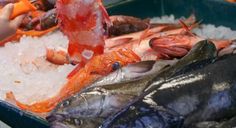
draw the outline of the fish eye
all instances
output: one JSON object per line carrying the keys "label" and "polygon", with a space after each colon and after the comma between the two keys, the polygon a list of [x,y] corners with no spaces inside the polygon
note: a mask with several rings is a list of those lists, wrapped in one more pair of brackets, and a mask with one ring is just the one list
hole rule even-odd
{"label": "fish eye", "polygon": [[61,107],[65,107],[70,105],[70,102],[68,101],[63,102],[60,106]]}
{"label": "fish eye", "polygon": [[121,66],[119,62],[115,62],[112,66],[112,70],[114,71],[120,68]]}
{"label": "fish eye", "polygon": [[78,119],[74,119],[73,122],[74,120],[74,124],[76,124],[78,126],[82,124],[82,121]]}
{"label": "fish eye", "polygon": [[75,118],[68,118],[67,117],[66,122],[70,124],[75,124],[73,125],[78,126],[82,125],[82,120]]}

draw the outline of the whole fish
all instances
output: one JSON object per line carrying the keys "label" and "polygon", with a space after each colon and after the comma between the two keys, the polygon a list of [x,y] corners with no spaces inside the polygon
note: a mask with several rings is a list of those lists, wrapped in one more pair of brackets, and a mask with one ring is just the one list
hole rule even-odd
{"label": "whole fish", "polygon": [[[155,51],[158,57],[159,58],[163,59],[174,58],[178,58],[183,56],[187,54],[190,49],[198,42],[205,39],[195,35],[187,31],[187,32],[178,33],[176,34],[168,35],[157,37],[152,38],[149,43],[150,47]],[[222,49],[231,45],[233,41],[231,40],[211,40],[215,45],[218,51],[219,51]]]}
{"label": "whole fish", "polygon": [[[236,55],[230,55],[222,58],[216,59],[210,59],[199,62],[194,63],[181,72],[183,73],[165,80],[165,82],[160,84],[155,82],[157,88],[153,88],[148,90],[149,93],[143,98],[142,98],[137,101],[140,105],[148,102],[152,104],[156,104],[162,106],[167,109],[173,110],[179,114],[184,116],[185,120],[183,125],[187,127],[195,123],[205,121],[218,121],[224,119],[233,117],[236,113],[236,81],[235,77],[236,73],[236,64],[235,66],[236,59]],[[110,124],[114,124],[123,118],[123,116],[112,120],[114,121]],[[131,114],[135,114],[131,111],[126,111],[126,115]],[[130,105],[133,107],[141,107],[136,105],[137,103],[133,104],[137,106]],[[111,125],[108,126],[111,127]]]}
{"label": "whole fish", "polygon": [[[186,117],[184,124],[187,126],[193,123],[204,121],[209,121],[220,120],[225,118],[229,118],[236,114],[236,90],[235,92],[236,84],[235,76],[236,74],[236,66],[234,66],[236,55],[229,56],[219,59],[214,62],[214,60],[209,60],[201,63],[209,63],[208,65],[203,67],[199,63],[191,67],[191,72],[186,74],[181,75],[170,79],[158,89],[156,93],[152,95],[153,98],[157,103],[175,111],[180,114]],[[173,95],[168,95],[171,93]],[[186,109],[181,109],[184,107]]]}
{"label": "whole fish", "polygon": [[[159,77],[168,77],[159,73],[163,70],[168,73],[165,69],[169,68],[164,65],[168,65],[157,62],[157,66],[154,65],[153,68],[150,68],[153,62],[151,60],[146,62],[142,62],[125,67],[111,74],[106,77],[102,78],[80,93],[64,101],[53,111],[51,115],[47,118],[53,127],[57,127],[62,128],[71,126],[72,127],[85,127],[92,128],[102,124],[102,121],[107,117],[116,113],[122,108],[134,100],[136,97],[141,95],[146,87],[148,87],[154,78]],[[190,62],[186,63],[182,63],[187,61],[186,60],[191,58],[191,62],[197,61],[197,57],[200,61],[202,59],[199,53],[203,54],[205,58],[210,58],[216,54],[216,50],[211,50],[214,45],[206,41],[204,42],[199,42],[200,46],[196,45],[196,49],[194,48],[192,52],[185,57],[174,65],[178,65],[181,64],[187,66]],[[171,72],[175,69],[170,67],[168,72]],[[176,68],[175,71],[177,72],[180,71]],[[194,56],[195,57],[191,54],[199,54]],[[182,68],[182,66],[176,66]],[[75,122],[71,122],[72,119]],[[81,123],[74,123],[79,122]]]}
{"label": "whole fish", "polygon": [[[155,76],[151,74],[155,74],[164,67],[170,65],[174,63],[173,60],[167,63],[166,61],[162,62],[149,61],[145,61],[134,64],[129,65],[126,67],[119,69],[113,73],[109,74],[109,75],[102,78],[81,92],[62,102],[58,106],[47,119],[51,123],[53,127],[68,127],[95,128],[101,124],[104,119],[109,116],[117,112],[128,103],[132,101],[135,97],[141,94],[146,87],[148,82]],[[72,122],[68,122],[68,120],[76,120],[76,122],[82,122],[78,124]]]}
{"label": "whole fish", "polygon": [[[111,85],[112,84],[119,83],[127,81],[130,81],[154,73],[154,74],[165,68],[175,64],[178,60],[176,59],[172,60],[168,60],[152,61],[145,61],[133,64],[130,64],[122,68],[119,67],[121,66],[116,67],[116,65],[114,65],[114,68],[120,68],[113,72],[108,75],[98,80],[94,83],[91,85],[87,87],[89,88],[102,86],[107,84]],[[153,62],[153,66],[152,64]]]}
{"label": "whole fish", "polygon": [[[164,121],[158,123],[157,127],[157,123],[154,123],[147,126],[144,125],[141,127],[146,128],[156,128],[154,127],[166,128],[178,126],[182,126],[181,123],[183,121],[179,113],[175,114],[171,114],[170,113],[171,110],[164,109],[168,114],[160,115],[158,112],[161,105],[158,104],[154,99],[150,99],[144,100],[143,96],[147,95],[145,94],[153,93],[153,91],[159,88],[165,81],[184,72],[190,72],[189,68],[185,68],[197,62],[216,57],[216,50],[215,45],[211,42],[210,42],[206,40],[200,42],[196,44],[193,48],[186,56],[181,59],[175,64],[174,65],[163,70],[154,78],[148,87],[143,94],[132,102],[127,105],[129,107],[125,107],[117,114],[113,115],[106,119],[102,125],[102,127],[108,128],[113,127],[123,127],[121,128],[135,127],[135,125],[134,121],[136,121],[140,123],[145,123],[140,120],[144,116],[146,117],[146,122],[155,120],[157,120],[153,118],[157,118],[158,120],[163,119]],[[153,108],[153,109],[155,116],[150,116],[146,115],[146,110],[151,109],[149,108]],[[176,123],[175,121],[168,120],[173,119],[171,118],[176,119]],[[140,113],[144,113],[144,115],[140,114]],[[170,118],[168,115],[172,115]],[[126,120],[127,121],[122,121],[122,120]],[[168,122],[171,121],[172,123]],[[168,94],[171,95],[171,93]]]}

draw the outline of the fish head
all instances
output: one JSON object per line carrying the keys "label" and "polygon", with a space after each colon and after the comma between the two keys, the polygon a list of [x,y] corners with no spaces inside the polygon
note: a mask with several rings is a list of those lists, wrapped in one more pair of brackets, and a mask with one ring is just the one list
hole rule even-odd
{"label": "fish head", "polygon": [[90,119],[90,117],[95,117],[101,112],[99,108],[100,108],[103,102],[99,102],[103,100],[103,95],[99,95],[102,93],[97,91],[94,91],[90,93],[82,92],[77,94],[69,98],[58,104],[58,105],[50,114],[46,119],[53,128],[72,128],[83,127],[87,128],[96,127],[96,122],[100,122],[100,118]]}
{"label": "fish head", "polygon": [[192,36],[180,34],[176,34],[174,35],[170,35],[158,37],[152,38],[149,43],[150,47],[162,58],[178,58],[182,57],[187,54],[190,49],[191,49],[192,45],[192,41],[193,39],[196,40]]}
{"label": "fish head", "polygon": [[[54,115],[52,115],[48,118],[46,119],[53,120],[55,121],[51,122],[50,123],[50,127],[53,128],[79,128],[77,127],[86,128],[90,128],[98,126],[99,125],[94,124],[96,123],[91,123],[91,121],[84,119],[82,119],[71,117],[64,118],[62,121],[59,120],[63,118],[59,116],[61,115],[52,114]],[[57,120],[54,120],[55,119]]]}

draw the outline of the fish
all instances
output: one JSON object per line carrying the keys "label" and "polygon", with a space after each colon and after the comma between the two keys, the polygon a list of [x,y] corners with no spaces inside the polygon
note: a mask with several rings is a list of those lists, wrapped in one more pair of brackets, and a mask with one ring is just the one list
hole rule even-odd
{"label": "fish", "polygon": [[[109,85],[118,83],[122,83],[122,82],[135,80],[141,77],[143,77],[155,73],[153,74],[157,73],[163,69],[172,65],[173,65],[179,61],[176,59],[172,60],[167,60],[153,61],[155,60],[149,61],[143,61],[136,63],[127,65],[127,66],[121,68],[118,66],[120,68],[113,72],[106,76],[98,80],[94,83],[89,86],[88,87],[88,88],[97,87],[105,85],[109,83]],[[154,63],[153,66],[149,66],[153,63]],[[114,65],[114,68],[116,68],[116,65]]]}
{"label": "fish", "polygon": [[193,63],[200,62],[204,60],[212,59],[216,57],[217,57],[217,50],[215,46],[211,41],[207,40],[203,40],[194,45],[194,46],[189,52],[189,53],[182,58],[174,65],[167,68],[161,72],[160,71],[159,77],[154,78],[153,82],[154,81],[158,81],[158,84],[154,83],[149,86],[150,87],[146,89],[147,93],[149,91],[155,90],[155,88],[158,88],[159,84],[169,78],[173,77],[189,70],[191,70],[190,64],[191,66]]}
{"label": "fish", "polygon": [[[105,51],[103,52],[108,52],[124,47],[131,49],[138,55],[140,56],[140,57],[143,61],[148,60],[154,60],[159,59],[156,52],[150,47],[149,43],[152,38],[157,37],[161,37],[165,35],[169,35],[181,33],[183,31],[185,31],[185,27],[184,29],[180,24],[156,24],[153,23],[146,25],[151,27],[148,27],[144,30],[132,33],[120,35],[120,36],[111,37],[105,40]],[[184,21],[185,22],[190,25],[194,28],[198,26],[197,25],[194,14]],[[130,24],[125,22],[126,21],[127,20],[122,21],[124,22],[127,24]],[[143,21],[142,24],[144,24]]]}
{"label": "fish", "polygon": [[[106,39],[105,52],[108,52],[118,48],[125,47],[132,49],[136,54],[140,56],[142,60],[155,60],[166,59],[181,58],[187,54],[192,48],[195,44],[201,41],[205,40],[205,39],[198,36],[191,32],[192,29],[198,26],[199,22],[193,22],[195,21],[190,22],[188,21],[190,25],[189,26],[184,23],[184,21],[180,20],[179,26],[183,25],[182,26],[182,27],[173,26],[169,25],[162,25],[151,28],[141,31],[116,37]],[[208,39],[211,41],[215,44],[218,51],[220,51],[225,48],[230,46],[234,41],[232,40],[218,40]]]}
{"label": "fish", "polygon": [[[160,71],[158,75],[154,78],[148,87],[144,90],[143,94],[139,96],[131,102],[125,107],[121,109],[118,113],[112,115],[106,119],[100,127],[103,128],[110,128],[114,127],[118,128],[120,127],[124,128],[129,127],[135,127],[136,123],[141,124],[141,128],[154,128],[158,126],[163,128],[168,127],[181,127],[183,123],[184,116],[179,113],[172,110],[161,104],[152,97],[150,99],[150,95],[156,94],[158,89],[162,87],[163,84],[168,83],[166,81],[180,75],[180,74],[187,73],[191,72],[188,67],[198,62],[215,58],[217,53],[215,46],[212,42],[205,40],[206,41],[201,41],[195,45],[191,51],[187,55],[181,59],[175,64],[171,66]],[[148,122],[152,122],[156,120],[159,122],[153,123],[147,123],[150,125],[144,125]],[[160,114],[163,110],[158,108],[163,108],[165,114]],[[163,100],[167,98],[168,96],[164,97],[163,96]],[[152,111],[152,114],[148,113],[148,111]],[[141,120],[145,117],[146,120],[144,121]],[[167,94],[172,95],[172,92]],[[139,113],[144,113],[143,115]]]}
{"label": "fish", "polygon": [[[192,124],[204,121],[221,121],[219,120],[230,118],[234,116],[236,112],[235,104],[236,102],[235,98],[236,90],[235,92],[236,84],[235,78],[236,68],[234,64],[236,59],[236,55],[230,55],[219,58],[205,60],[201,62],[197,62],[192,65],[185,71],[189,72],[183,72],[179,75],[169,78],[165,82],[160,84],[156,89],[145,95],[145,97],[137,101],[140,102],[150,101],[154,104],[157,104],[164,107],[164,108],[172,110],[183,116],[184,116],[184,126],[188,127]],[[138,105],[134,107],[139,107]]]}
{"label": "fish", "polygon": [[114,71],[113,66],[114,64],[118,63],[122,67],[128,64],[134,63],[140,61],[140,58],[130,50],[128,49],[121,49],[117,51],[114,51],[108,54],[104,54],[97,56],[92,59],[81,69],[72,76],[65,84],[56,95],[48,99],[42,99],[42,101],[35,102],[34,104],[25,104],[17,100],[12,92],[6,93],[7,101],[11,101],[17,105],[20,109],[31,112],[36,113],[47,113],[53,110],[60,102],[61,101],[77,93],[87,86],[91,84],[103,76],[107,75],[111,72]]}
{"label": "fish", "polygon": [[[157,57],[155,52],[151,49],[149,45],[149,41],[154,37],[165,35],[180,33],[184,29],[178,24],[153,24],[155,23],[150,24],[150,29],[148,29],[148,33],[144,26],[146,23],[147,25],[146,21],[142,21],[142,20],[135,17],[133,17],[122,15],[113,15],[115,16],[110,16],[111,22],[113,23],[111,27],[108,28],[112,31],[114,31],[110,29],[116,29],[122,33],[129,33],[127,34],[123,34],[119,36],[111,37],[105,39],[105,47],[104,52],[107,53],[111,52],[118,49],[125,47],[130,49],[134,51],[140,57],[142,61],[151,60],[156,60]],[[54,56],[47,56],[47,60],[52,60],[54,61],[49,61],[54,64],[58,64],[58,62],[61,64],[65,64],[62,62],[68,62],[69,60],[62,59],[65,58],[69,58],[65,56],[69,56],[67,52],[66,52],[62,55],[66,55],[62,58],[61,56],[62,54],[58,54],[59,57]],[[145,30],[132,33],[128,32],[123,32],[122,27],[120,27],[124,24],[128,24],[132,26],[136,26],[141,28],[139,29],[140,31],[142,27]],[[190,25],[195,23],[195,16],[191,15],[187,20],[186,18],[185,23],[190,24]],[[68,75],[69,79],[70,75]],[[134,24],[132,23],[135,22]],[[137,26],[136,24],[137,21]],[[193,28],[195,27],[194,25]],[[129,31],[131,30],[126,30]],[[110,33],[111,34],[114,32]]]}
{"label": "fish", "polygon": [[113,15],[109,17],[112,23],[112,26],[110,26],[108,31],[109,37],[113,37],[122,35],[136,32],[144,30],[148,28],[150,24],[149,20],[142,20],[142,19],[131,16],[121,15]]}
{"label": "fish", "polygon": [[[126,66],[117,71],[110,74],[100,79],[96,82],[89,86],[83,91],[60,103],[47,118],[50,123],[53,127],[82,127],[90,127],[88,128],[96,127],[102,124],[102,121],[106,119],[110,115],[112,115],[131,102],[137,97],[141,95],[147,88],[152,82],[155,77],[162,77],[165,75],[159,75],[162,70],[168,72],[164,69],[168,69],[169,65],[175,65],[180,61],[174,62],[165,60],[162,62],[157,61],[153,66],[153,61],[145,61]],[[197,54],[201,53],[205,57],[212,57],[216,51],[210,49],[215,46],[212,44],[210,44],[210,48],[207,44],[209,44],[208,42],[200,43],[202,47],[194,49]],[[209,48],[208,49],[201,48],[205,46]],[[194,52],[191,52],[190,56],[193,56]],[[173,68],[170,68],[169,71],[173,71]],[[200,55],[195,55],[196,59]],[[183,61],[180,64],[184,65]],[[184,58],[190,58],[189,56]],[[212,53],[212,55],[208,53]],[[74,123],[79,122],[81,123]]]}
{"label": "fish", "polygon": [[[198,42],[205,39],[200,37],[196,35],[191,32],[192,28],[190,25],[190,27],[186,25],[183,21],[180,20],[180,24],[182,24],[185,31],[183,31],[179,33],[170,34],[162,36],[157,37],[153,37],[149,42],[150,47],[156,52],[157,56],[159,59],[163,59],[180,58],[187,54],[190,49]],[[227,47],[231,45],[234,41],[232,40],[219,40],[207,39],[214,43],[218,51],[222,50],[222,49]]]}
{"label": "fish", "polygon": [[[157,102],[158,104],[173,110],[178,113],[184,116],[185,120],[184,125],[188,126],[194,123],[205,121],[218,121],[222,119],[229,118],[235,115],[236,111],[235,104],[235,94],[236,82],[234,78],[236,72],[235,71],[236,68],[234,64],[236,57],[235,55],[231,55],[216,59],[211,59],[191,66],[189,74],[184,72],[180,75],[169,79],[157,89],[155,93],[151,96],[153,100]],[[181,109],[184,107],[186,109]]]}
{"label": "fish", "polygon": [[[169,61],[158,62],[152,61],[144,61],[129,65],[125,67],[121,68],[110,74],[100,79],[82,91],[75,95],[65,100],[59,104],[47,118],[50,123],[52,127],[59,127],[61,126],[66,127],[70,127],[95,128],[108,116],[117,112],[125,105],[137,96],[140,95],[147,85],[146,85],[152,78],[155,75],[152,75],[157,73],[163,68],[176,62],[176,60]],[[68,120],[72,120],[76,122],[82,122],[78,124],[68,121]]]}
{"label": "fish", "polygon": [[102,3],[102,0],[57,0],[56,3],[56,9],[57,17],[61,31],[68,37],[69,41],[68,50],[67,49],[71,62],[71,63],[78,64],[82,67],[92,58],[97,55],[103,54],[104,52],[105,39],[105,35],[107,27],[103,27],[105,26],[109,26],[111,25],[108,13]]}
{"label": "fish", "polygon": [[104,128],[151,128],[182,128],[183,123],[184,121],[184,117],[177,113],[169,109],[167,109],[161,106],[156,105],[158,104],[143,102],[137,102],[131,106],[123,112],[117,116],[115,117],[119,120],[115,120],[107,126],[104,124],[101,126],[99,127]]}

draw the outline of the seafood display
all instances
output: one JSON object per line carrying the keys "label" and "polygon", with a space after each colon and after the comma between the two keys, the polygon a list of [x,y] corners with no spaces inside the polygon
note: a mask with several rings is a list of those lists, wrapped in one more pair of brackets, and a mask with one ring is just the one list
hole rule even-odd
{"label": "seafood display", "polygon": [[[189,54],[182,59],[177,62],[167,61],[165,63],[161,62],[149,61],[145,61],[128,66],[121,69],[97,81],[82,92],[75,95],[59,104],[58,106],[47,119],[53,124],[53,127],[62,126],[67,127],[71,126],[78,127],[87,127],[94,128],[101,124],[107,117],[116,113],[122,108],[131,102],[137,97],[143,94],[144,90],[148,88],[151,83],[156,82],[157,78],[162,79],[160,78],[166,79],[172,75],[176,74],[186,66],[198,60],[199,61],[205,58],[211,58],[215,56],[216,50],[214,49],[214,45],[210,44],[207,42],[200,42]],[[67,120],[76,120],[76,122],[82,122],[78,124]],[[173,65],[174,68],[167,68],[169,65]],[[128,75],[133,75],[129,77],[123,77]],[[161,72],[161,71],[166,68],[168,69]],[[123,79],[119,79],[122,75]],[[203,51],[199,52],[200,48]]]}
{"label": "seafood display", "polygon": [[[0,86],[0,97],[1,103],[8,102],[24,113],[28,113],[40,118],[53,128],[141,128],[216,128],[235,127],[236,105],[235,81],[236,71],[235,63],[236,59],[236,33],[230,28],[222,27],[211,29],[213,27],[201,23],[203,19],[197,19],[199,14],[193,14],[186,18],[182,17],[175,19],[171,17],[152,18],[142,18],[121,14],[109,15],[101,0],[21,0],[33,5],[36,10],[27,10],[27,14],[15,35],[0,42],[0,56],[2,68],[0,78],[5,79]],[[15,0],[9,1],[3,0],[0,4],[0,8],[9,3],[17,3],[22,1]],[[168,22],[168,18],[173,20]],[[225,36],[222,31],[226,31]]]}

